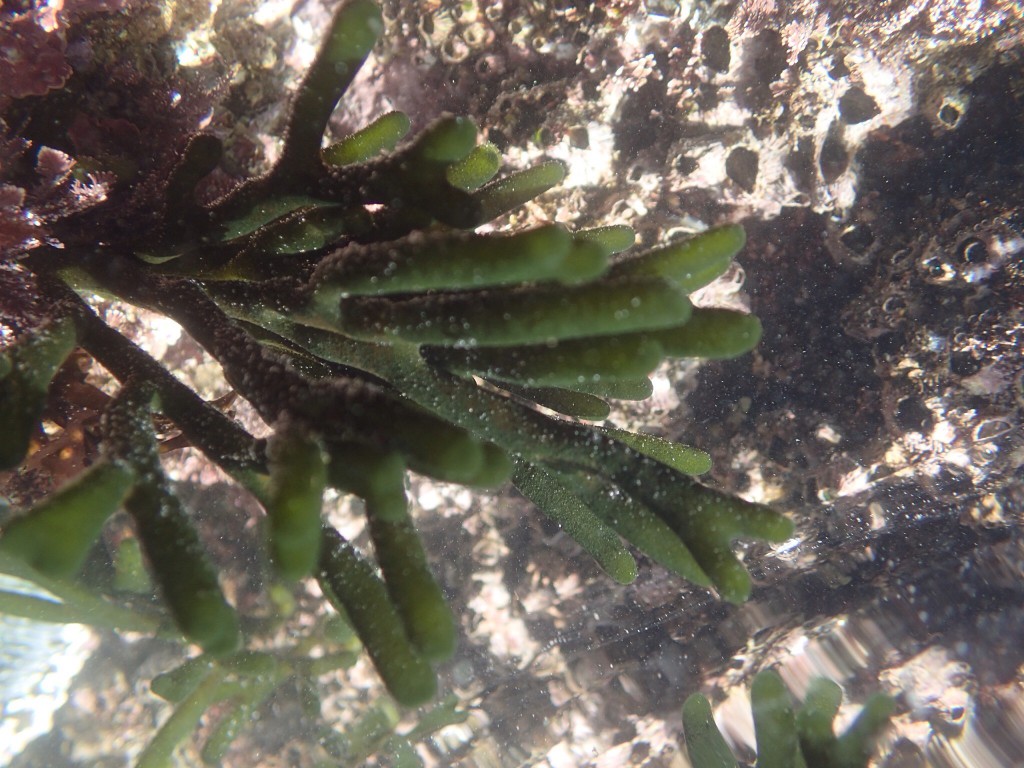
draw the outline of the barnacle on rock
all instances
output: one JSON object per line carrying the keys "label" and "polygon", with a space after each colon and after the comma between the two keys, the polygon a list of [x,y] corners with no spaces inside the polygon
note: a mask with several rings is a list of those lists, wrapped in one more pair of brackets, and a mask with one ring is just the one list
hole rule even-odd
{"label": "barnacle on rock", "polygon": [[[77,345],[108,369],[122,384],[105,409],[99,460],[76,482],[14,517],[0,535],[0,551],[23,561],[43,578],[76,573],[106,517],[122,503],[130,514],[155,583],[178,630],[203,649],[208,668],[187,699],[193,713],[198,706],[234,694],[226,679],[281,680],[275,661],[236,650],[246,640],[191,522],[163,475],[152,425],[151,410],[170,420],[192,444],[263,503],[267,550],[284,584],[314,575],[329,600],[347,615],[390,691],[405,706],[431,699],[435,686],[432,665],[454,652],[454,621],[430,569],[407,509],[403,484],[405,469],[470,486],[495,487],[510,479],[619,581],[636,577],[636,564],[623,539],[689,580],[714,587],[728,601],[744,600],[751,580],[729,547],[734,538],[755,537],[782,541],[791,525],[771,509],[734,499],[695,482],[710,467],[706,454],[650,437],[567,418],[604,418],[608,398],[642,399],[651,391],[647,375],[665,357],[733,357],[750,349],[761,335],[757,319],[732,311],[693,308],[687,295],[715,279],[744,244],[743,229],[730,225],[638,253],[612,257],[632,245],[634,233],[624,226],[573,232],[553,224],[511,234],[475,234],[470,231],[531,199],[562,180],[560,163],[549,162],[493,179],[500,167],[495,147],[482,144],[472,120],[444,115],[409,142],[398,145],[410,123],[392,113],[327,149],[320,148],[326,123],[383,28],[379,9],[371,0],[351,0],[338,12],[292,104],[280,159],[267,171],[206,206],[193,196],[198,183],[218,165],[221,146],[212,135],[196,135],[186,145],[172,173],[145,181],[148,198],[121,192],[97,208],[69,216],[53,226],[62,247],[43,245],[19,257],[47,299],[52,317],[0,356],[0,458],[3,469],[17,468],[28,453],[45,406],[48,382]],[[229,383],[273,429],[273,435],[257,440],[101,319],[81,297],[94,291],[167,315],[219,362]],[[321,518],[322,495],[327,486],[364,499],[376,566]],[[158,208],[142,219],[152,229],[123,214],[140,199],[150,199],[160,189]]]}

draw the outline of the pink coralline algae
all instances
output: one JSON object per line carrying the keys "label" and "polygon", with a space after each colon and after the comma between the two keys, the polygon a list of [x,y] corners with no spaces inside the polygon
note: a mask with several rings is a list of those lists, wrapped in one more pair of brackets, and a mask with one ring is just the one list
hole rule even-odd
{"label": "pink coralline algae", "polygon": [[106,199],[110,180],[108,174],[88,174],[83,181],[72,176],[75,160],[59,150],[44,146],[35,153],[34,172],[19,181],[27,186],[19,186],[4,178],[4,172],[32,150],[31,144],[25,140],[3,136],[4,123],[0,122],[0,262],[38,246],[43,242],[57,243],[49,235],[47,227],[52,222],[88,208]]}
{"label": "pink coralline algae", "polygon": [[59,12],[53,6],[45,5],[20,14],[3,13],[4,18],[0,18],[0,95],[18,98],[44,95],[50,90],[61,87],[72,74],[72,70],[64,55],[66,44],[63,25]]}
{"label": "pink coralline algae", "polygon": [[25,212],[25,190],[12,185],[0,184],[0,252],[22,245],[33,236],[33,226]]}
{"label": "pink coralline algae", "polygon": [[73,72],[65,56],[68,28],[73,22],[93,14],[117,10],[125,5],[124,0],[53,0],[34,4],[24,12],[0,11],[0,99],[45,95],[50,91],[62,87]]}

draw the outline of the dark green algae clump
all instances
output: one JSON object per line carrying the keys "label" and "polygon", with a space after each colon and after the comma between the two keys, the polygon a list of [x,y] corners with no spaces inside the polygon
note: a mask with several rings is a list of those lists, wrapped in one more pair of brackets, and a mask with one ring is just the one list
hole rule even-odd
{"label": "dark green algae clump", "polygon": [[[406,470],[473,487],[495,488],[509,480],[623,584],[638,573],[627,542],[679,575],[736,602],[748,597],[751,579],[730,549],[737,536],[779,541],[791,534],[791,523],[772,510],[707,489],[692,479],[711,468],[707,454],[648,435],[585,423],[606,418],[610,399],[642,400],[652,392],[648,376],[664,358],[736,356],[751,349],[761,335],[757,318],[732,311],[694,308],[687,296],[722,273],[745,241],[741,227],[728,225],[634,255],[632,230],[619,225],[575,232],[555,223],[509,234],[474,234],[473,230],[551,188],[565,176],[561,163],[548,162],[496,179],[501,159],[469,119],[443,116],[405,144],[408,118],[392,112],[331,147],[320,148],[328,119],[383,29],[379,10],[367,0],[343,4],[291,106],[280,161],[208,206],[197,202],[193,190],[220,162],[220,141],[204,133],[191,138],[171,174],[144,182],[153,205],[146,228],[117,213],[117,198],[55,224],[63,249],[44,245],[18,257],[50,303],[50,318],[0,354],[0,464],[10,470],[24,462],[46,404],[49,383],[75,349],[82,349],[114,375],[122,387],[105,408],[98,457],[81,475],[39,503],[10,517],[0,536],[1,566],[73,599],[72,583],[109,517],[122,508],[130,515],[155,588],[180,634],[203,648],[207,678],[183,689],[209,703],[225,695],[222,681],[264,658],[241,649],[251,641],[225,597],[191,520],[162,471],[152,417],[158,414],[263,504],[266,545],[281,584],[312,577],[352,626],[394,698],[414,706],[435,695],[433,665],[453,655],[457,630],[409,514],[404,487]],[[175,320],[219,362],[229,383],[274,429],[268,439],[256,439],[100,318],[81,297],[94,292],[161,313]],[[373,561],[323,521],[320,508],[327,487],[364,499]],[[4,610],[33,615],[32,607],[10,599]],[[115,612],[108,624],[131,622]]]}

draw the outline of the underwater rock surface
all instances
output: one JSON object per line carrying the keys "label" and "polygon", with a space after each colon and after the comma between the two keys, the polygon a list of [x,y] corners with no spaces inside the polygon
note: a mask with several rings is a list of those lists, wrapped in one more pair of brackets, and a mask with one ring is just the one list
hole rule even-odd
{"label": "underwater rock surface", "polygon": [[[1024,19],[1018,2],[620,2],[533,4],[481,3],[384,3],[388,44],[359,77],[360,101],[335,117],[339,135],[388,109],[402,109],[421,125],[442,110],[472,115],[517,166],[541,155],[569,163],[566,188],[513,221],[548,216],[575,226],[630,223],[648,245],[674,230],[741,220],[749,232],[740,265],[711,290],[762,317],[766,335],[752,357],[658,372],[654,408],[630,408],[617,419],[711,452],[717,485],[784,511],[800,525],[796,539],[782,547],[752,546],[743,554],[756,579],[754,597],[742,607],[724,605],[648,566],[634,586],[613,588],[555,528],[539,531],[524,502],[423,483],[413,488],[426,549],[446,553],[440,574],[465,631],[460,655],[445,670],[447,684],[472,704],[470,723],[452,728],[430,748],[435,765],[683,765],[677,742],[681,701],[698,687],[710,696],[736,744],[751,743],[736,703],[757,671],[775,663],[796,691],[817,673],[835,677],[855,701],[880,688],[897,696],[898,709],[878,766],[1003,766],[1023,753],[1024,515],[1024,266],[1024,177]],[[248,3],[225,1],[212,19],[190,4],[177,4],[175,55],[197,75],[229,78],[232,97],[213,118],[230,137],[229,160],[249,172],[275,153],[271,130],[290,72],[301,69],[303,35],[315,42],[320,3],[302,3],[292,17],[255,14]],[[79,679],[53,733],[10,764],[95,765],[125,729],[148,727],[158,704],[123,707],[158,647],[107,639]],[[275,724],[238,749],[276,755],[282,765],[309,765],[297,700],[273,702],[264,720]],[[185,341],[167,352],[194,369],[204,364]],[[97,716],[112,708],[124,713],[104,735]],[[333,705],[342,711],[362,694],[338,690]],[[367,670],[356,670],[356,691],[371,686]],[[96,150],[98,138],[82,128],[82,144]],[[223,71],[242,52],[243,64]]]}

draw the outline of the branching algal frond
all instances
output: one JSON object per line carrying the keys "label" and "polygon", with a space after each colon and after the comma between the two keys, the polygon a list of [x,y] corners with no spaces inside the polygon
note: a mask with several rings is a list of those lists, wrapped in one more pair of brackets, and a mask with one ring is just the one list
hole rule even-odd
{"label": "branching algal frond", "polygon": [[[796,707],[779,674],[773,670],[764,670],[754,678],[750,693],[757,752],[756,764],[760,768],[865,768],[870,761],[878,737],[888,726],[896,702],[884,694],[876,693],[869,697],[858,715],[842,734],[835,735],[834,724],[842,699],[842,688],[831,679],[817,678],[810,681],[803,703]],[[692,765],[702,768],[738,768],[738,764],[714,720],[709,700],[698,692],[686,698],[682,713],[686,749]]]}
{"label": "branching algal frond", "polygon": [[[761,334],[756,317],[692,307],[687,295],[720,275],[745,242],[742,228],[727,226],[641,253],[610,257],[633,246],[633,232],[624,226],[573,232],[555,223],[509,234],[473,234],[475,228],[558,184],[565,168],[551,161],[494,180],[500,160],[469,119],[445,116],[402,145],[409,119],[393,112],[332,147],[320,148],[328,118],[383,29],[379,10],[371,0],[354,0],[341,7],[292,105],[280,162],[207,207],[195,202],[193,189],[220,160],[220,142],[210,135],[193,136],[165,185],[160,227],[148,232],[107,230],[102,244],[88,241],[90,211],[62,222],[65,249],[40,247],[22,260],[52,302],[53,318],[0,355],[0,462],[9,470],[23,462],[45,406],[49,382],[71,351],[81,347],[121,380],[122,390],[106,407],[99,460],[77,480],[5,524],[0,552],[49,585],[75,575],[108,516],[123,507],[132,518],[153,581],[177,630],[204,650],[201,680],[180,697],[193,707],[237,694],[242,634],[192,524],[161,470],[151,422],[153,411],[174,423],[194,446],[257,497],[266,511],[266,546],[282,583],[315,577],[331,602],[347,615],[392,694],[404,705],[419,705],[435,694],[433,664],[452,655],[456,640],[455,625],[409,517],[403,484],[406,469],[476,488],[513,484],[589,552],[614,579],[625,584],[637,575],[628,542],[688,580],[712,587],[728,601],[748,596],[750,579],[730,548],[735,537],[784,540],[792,526],[774,511],[707,489],[692,479],[711,465],[706,454],[659,439],[581,423],[608,415],[607,398],[643,399],[650,391],[649,373],[666,357],[729,357],[750,350]],[[229,383],[274,429],[269,440],[256,440],[98,317],[80,297],[95,290],[173,318],[219,362]],[[364,499],[375,563],[321,521],[322,493],[330,486]]]}

